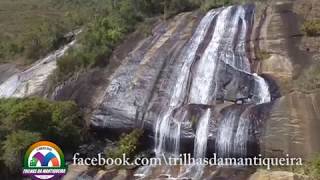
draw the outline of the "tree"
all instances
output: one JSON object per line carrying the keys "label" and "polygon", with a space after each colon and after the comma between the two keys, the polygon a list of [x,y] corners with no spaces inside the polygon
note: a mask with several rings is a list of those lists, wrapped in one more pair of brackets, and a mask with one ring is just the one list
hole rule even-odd
{"label": "tree", "polygon": [[143,133],[144,132],[140,129],[135,129],[130,133],[126,135],[122,135],[119,140],[116,147],[113,149],[105,149],[105,153],[108,157],[117,158],[121,158],[123,154],[126,154],[127,157],[133,158],[135,155],[140,144],[140,142],[139,141]]}
{"label": "tree", "polygon": [[80,112],[78,108],[75,103],[69,101],[59,102],[49,101],[44,99],[38,98],[27,98],[23,99],[9,99],[0,101],[0,139],[2,134],[19,131],[20,130],[39,133],[44,139],[51,140],[62,146],[66,148],[71,148],[76,146],[80,142],[81,138],[81,131],[83,126]]}

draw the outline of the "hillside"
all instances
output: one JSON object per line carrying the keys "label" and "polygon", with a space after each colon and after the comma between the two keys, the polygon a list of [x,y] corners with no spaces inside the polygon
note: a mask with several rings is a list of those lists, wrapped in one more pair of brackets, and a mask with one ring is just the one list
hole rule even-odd
{"label": "hillside", "polygon": [[0,3],[0,63],[10,62],[20,65],[27,65],[44,56],[50,52],[60,47],[63,43],[64,35],[82,26],[90,21],[90,19],[97,15],[101,14],[100,10],[105,8],[105,4],[103,0],[89,1],[74,1],[52,0],[2,0]]}
{"label": "hillside", "polygon": [[[28,145],[41,140],[49,140],[60,146],[70,166],[64,180],[83,179],[156,179],[182,178],[196,180],[204,179],[251,180],[278,179],[284,180],[299,179],[304,180],[320,178],[320,6],[319,0],[158,0],[0,0],[0,145],[0,176],[6,179],[20,179],[21,160]],[[189,153],[196,158],[251,158],[259,156],[270,158],[301,158],[303,165],[275,165],[270,169],[264,165],[245,167],[241,165],[227,166],[205,166],[198,164],[169,166],[165,163],[155,166],[130,165],[112,166],[74,165],[72,157],[77,152],[82,157],[92,158],[101,153],[104,158],[121,158],[123,153],[132,159],[141,157],[158,159],[178,157],[183,153]]]}

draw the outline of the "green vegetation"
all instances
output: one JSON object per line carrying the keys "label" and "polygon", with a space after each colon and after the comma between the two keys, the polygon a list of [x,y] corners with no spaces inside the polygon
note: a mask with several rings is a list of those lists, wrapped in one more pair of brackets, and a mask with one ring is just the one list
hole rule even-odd
{"label": "green vegetation", "polygon": [[239,3],[244,0],[227,0],[96,0],[92,1],[82,0],[8,0],[2,0],[0,3],[0,63],[9,62],[13,62],[17,64],[27,65],[56,49],[66,42],[65,34],[81,27],[83,31],[78,37],[78,46],[72,50],[58,62],[58,69],[52,79],[54,84],[58,83],[67,79],[75,73],[93,67],[106,65],[111,54],[114,49],[125,37],[129,33],[137,29],[145,35],[150,35],[152,24],[144,20],[160,15],[166,19],[181,12],[193,10],[199,8],[205,10],[233,3]]}
{"label": "green vegetation", "polygon": [[261,60],[265,60],[270,58],[271,56],[271,54],[270,53],[263,50],[258,50],[256,53],[256,55],[257,59],[261,61]]}
{"label": "green vegetation", "polygon": [[13,132],[7,136],[5,141],[2,143],[3,145],[2,149],[3,151],[1,161],[2,159],[6,167],[8,167],[10,171],[14,172],[18,172],[22,165],[21,161],[22,161],[25,152],[28,147],[32,144],[40,140],[41,140],[41,135],[38,133],[32,133],[28,131],[18,130],[20,131]]}
{"label": "green vegetation", "polygon": [[316,36],[320,35],[320,20],[312,20],[308,21],[305,21],[303,25],[302,30],[307,36]]}
{"label": "green vegetation", "polygon": [[[310,160],[306,160],[303,164],[302,166],[273,166],[271,170],[275,171],[279,170],[280,171],[285,171],[292,172],[296,174],[299,174],[308,176],[312,179],[318,180],[320,177],[320,154],[316,154],[318,155],[314,155]],[[264,167],[260,168],[262,169],[266,168]]]}
{"label": "green vegetation", "polygon": [[139,140],[143,133],[143,131],[139,129],[135,129],[130,133],[126,135],[122,135],[119,140],[116,147],[117,148],[111,149],[106,148],[105,151],[106,156],[114,158],[121,158],[123,154],[126,154],[127,157],[131,158],[135,156],[137,152],[138,148],[140,144]]}
{"label": "green vegetation", "polygon": [[21,161],[23,154],[28,146],[41,139],[55,142],[66,150],[75,148],[80,143],[82,127],[81,122],[81,117],[77,106],[71,102],[57,102],[45,100],[38,98],[26,98],[24,99],[0,99],[0,127],[1,159],[0,164],[4,164],[9,169],[14,172],[21,168]]}
{"label": "green vegetation", "polygon": [[193,128],[196,129],[196,126],[199,120],[195,115],[192,115],[191,118],[191,123]]}
{"label": "green vegetation", "polygon": [[0,63],[8,62],[12,62],[19,64],[27,65],[57,48],[64,43],[64,35],[73,30],[77,29],[93,19],[101,13],[103,8],[105,8],[105,0],[87,1],[83,0],[15,0],[0,0]]}
{"label": "green vegetation", "polygon": [[319,179],[320,177],[320,155],[318,155],[314,157],[306,166],[306,174],[307,174],[314,178],[315,179]]}
{"label": "green vegetation", "polygon": [[237,1],[231,0],[205,0],[204,3],[202,3],[201,9],[205,11],[207,11],[211,9],[219,7],[225,5],[229,5],[236,2]]}
{"label": "green vegetation", "polygon": [[110,56],[112,51],[119,42],[124,39],[125,35],[130,32],[134,30],[137,23],[142,20],[141,13],[137,9],[136,11],[136,6],[133,1],[129,0],[123,0],[119,1],[106,1],[109,5],[105,10],[105,15],[97,17],[92,22],[88,23],[86,30],[80,39],[80,46],[79,46],[71,51],[58,62],[58,70],[55,78],[58,82],[64,80],[69,77],[75,72],[79,70],[94,66],[101,65],[105,65],[106,59]]}
{"label": "green vegetation", "polygon": [[149,28],[138,23],[144,20],[143,19],[162,13],[163,1],[127,0],[103,0],[107,4],[103,10],[103,13],[98,16],[84,27],[86,27],[79,40],[79,45],[58,61],[58,69],[56,72],[54,79],[54,84],[64,81],[75,73],[81,70],[96,66],[103,66],[107,64],[107,60],[110,56],[113,50],[125,37],[128,33],[132,32],[139,27],[142,31],[141,33],[147,34],[151,32]]}
{"label": "green vegetation", "polygon": [[206,10],[212,8],[233,3],[238,3],[241,1],[223,0],[173,0],[148,0],[150,1],[142,0],[105,0],[106,6],[102,13],[89,23],[86,24],[85,29],[78,42],[80,45],[73,49],[58,62],[58,68],[53,79],[54,80],[53,84],[57,84],[71,77],[76,72],[97,66],[103,66],[107,64],[107,61],[115,47],[123,40],[128,33],[138,30],[145,35],[150,35],[151,31],[152,23],[145,20],[149,18],[160,15],[166,19],[183,11],[188,11],[202,7]]}

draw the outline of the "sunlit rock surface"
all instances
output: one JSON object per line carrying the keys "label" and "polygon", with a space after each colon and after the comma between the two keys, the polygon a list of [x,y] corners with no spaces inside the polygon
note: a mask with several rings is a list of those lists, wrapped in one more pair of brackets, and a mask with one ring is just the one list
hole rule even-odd
{"label": "sunlit rock surface", "polygon": [[[37,61],[24,71],[12,73],[9,68],[8,72],[1,70],[3,66],[6,67],[4,64],[0,66],[1,77],[0,90],[0,98],[17,97],[25,97],[33,95],[41,95],[45,89],[47,85],[49,77],[57,67],[56,62],[59,58],[63,56],[66,51],[75,44],[76,40],[72,40],[72,41],[62,47],[44,58]],[[80,32],[81,31],[77,31],[76,34]]]}

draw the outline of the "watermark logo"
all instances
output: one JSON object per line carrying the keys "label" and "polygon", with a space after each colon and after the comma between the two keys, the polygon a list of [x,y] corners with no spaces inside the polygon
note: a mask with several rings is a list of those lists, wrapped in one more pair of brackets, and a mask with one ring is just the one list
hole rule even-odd
{"label": "watermark logo", "polygon": [[23,175],[29,176],[33,179],[42,180],[46,180],[57,179],[65,174],[67,169],[65,162],[63,153],[59,147],[55,144],[51,142],[47,141],[42,141],[35,143],[29,147],[25,154],[24,158],[23,169]]}

